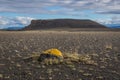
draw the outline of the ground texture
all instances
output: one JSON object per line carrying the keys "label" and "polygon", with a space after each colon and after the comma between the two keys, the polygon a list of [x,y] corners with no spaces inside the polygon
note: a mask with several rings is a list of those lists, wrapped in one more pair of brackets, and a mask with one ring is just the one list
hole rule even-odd
{"label": "ground texture", "polygon": [[[120,80],[120,32],[116,32],[108,31],[110,32],[104,31],[83,31],[79,32],[57,31],[20,31],[16,32],[2,31],[0,33],[0,80]],[[28,57],[34,54],[41,54],[41,52],[45,50],[51,48],[56,48],[60,50],[63,54],[68,54],[66,55],[73,54],[77,54],[75,53],[82,55],[81,60],[77,62],[76,60],[72,62],[68,60],[68,62],[56,64],[48,65],[38,63],[40,62],[34,61],[25,61],[24,58]]]}

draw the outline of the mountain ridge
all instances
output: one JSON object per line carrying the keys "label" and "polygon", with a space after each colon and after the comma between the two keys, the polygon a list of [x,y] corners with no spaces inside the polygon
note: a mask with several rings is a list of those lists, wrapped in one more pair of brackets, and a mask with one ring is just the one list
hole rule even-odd
{"label": "mountain ridge", "polygon": [[32,20],[30,25],[26,26],[23,30],[35,30],[44,29],[61,28],[59,29],[66,28],[107,28],[107,27],[94,21],[87,19],[48,19],[44,20]]}

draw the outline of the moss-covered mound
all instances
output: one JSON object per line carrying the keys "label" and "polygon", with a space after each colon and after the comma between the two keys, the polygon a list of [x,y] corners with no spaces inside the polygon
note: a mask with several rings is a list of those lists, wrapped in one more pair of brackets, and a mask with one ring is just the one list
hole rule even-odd
{"label": "moss-covered mound", "polygon": [[71,54],[69,53],[65,53],[63,54],[60,50],[56,49],[49,49],[44,51],[40,54],[35,53],[37,54],[34,53],[31,57],[30,57],[25,60],[28,61],[32,61],[30,60],[37,62],[48,65],[57,64],[64,63],[62,64],[67,64],[80,63],[93,65],[97,65],[97,63],[93,60],[92,59],[91,55],[87,54],[83,54],[85,55],[76,53]]}
{"label": "moss-covered mound", "polygon": [[63,56],[61,51],[57,49],[50,49],[43,51],[42,54],[41,53],[38,59],[39,62],[42,62],[46,64],[53,64],[61,62],[63,60]]}

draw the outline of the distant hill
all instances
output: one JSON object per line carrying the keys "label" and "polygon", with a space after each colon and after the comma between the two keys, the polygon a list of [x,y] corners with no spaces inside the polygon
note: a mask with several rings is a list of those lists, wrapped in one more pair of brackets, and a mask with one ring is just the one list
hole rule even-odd
{"label": "distant hill", "polygon": [[120,26],[112,26],[109,28],[120,28]]}
{"label": "distant hill", "polygon": [[107,27],[96,22],[91,20],[86,20],[72,19],[49,19],[47,20],[32,20],[30,25],[26,26],[23,30],[32,30],[47,29],[52,29],[57,28],[57,29],[72,28],[107,28]]}
{"label": "distant hill", "polygon": [[120,26],[115,26],[115,28],[120,28]]}
{"label": "distant hill", "polygon": [[1,30],[8,31],[13,31],[22,30],[24,28],[22,27],[7,27],[9,28],[5,28]]}
{"label": "distant hill", "polygon": [[108,26],[110,28],[117,28],[115,29],[119,28],[120,30],[120,24],[109,24],[105,25]]}

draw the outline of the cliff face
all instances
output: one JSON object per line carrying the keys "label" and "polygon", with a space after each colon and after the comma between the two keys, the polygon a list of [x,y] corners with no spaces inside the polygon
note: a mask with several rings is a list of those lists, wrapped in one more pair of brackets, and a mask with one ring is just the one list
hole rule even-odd
{"label": "cliff face", "polygon": [[52,19],[50,20],[32,20],[30,25],[27,26],[23,29],[26,30],[34,30],[45,29],[60,28],[60,29],[65,28],[106,28],[106,27],[98,23],[91,20],[84,20],[70,19]]}

